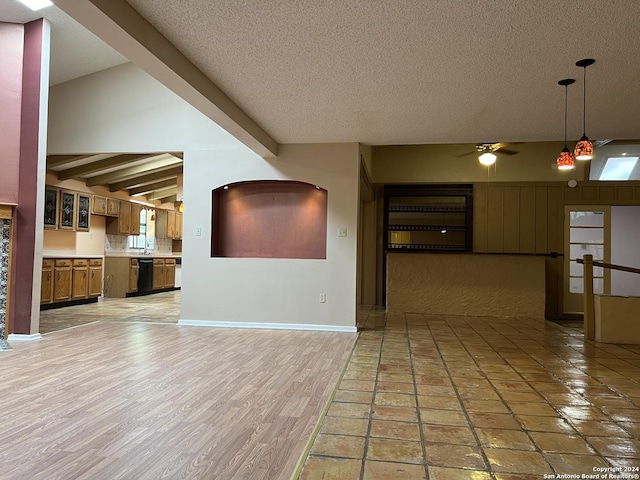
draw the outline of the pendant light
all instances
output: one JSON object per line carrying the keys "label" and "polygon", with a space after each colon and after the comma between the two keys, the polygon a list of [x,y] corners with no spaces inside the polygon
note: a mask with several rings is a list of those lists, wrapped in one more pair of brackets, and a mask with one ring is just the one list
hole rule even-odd
{"label": "pendant light", "polygon": [[558,82],[558,84],[565,87],[565,97],[564,128],[564,147],[557,159],[557,165],[559,170],[569,170],[575,168],[575,165],[573,153],[567,148],[567,118],[568,96],[568,86],[575,83],[575,79],[563,79]]}
{"label": "pendant light", "polygon": [[596,62],[594,59],[584,59],[576,62],[576,66],[583,68],[583,135],[577,143],[574,150],[575,158],[578,160],[590,160],[593,158],[594,148],[592,143],[586,135],[586,68]]}

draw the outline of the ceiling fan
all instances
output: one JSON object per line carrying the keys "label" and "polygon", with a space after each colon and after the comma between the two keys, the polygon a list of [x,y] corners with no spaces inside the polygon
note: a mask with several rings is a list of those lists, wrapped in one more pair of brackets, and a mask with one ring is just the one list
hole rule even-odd
{"label": "ceiling fan", "polygon": [[520,151],[504,148],[509,144],[502,142],[496,143],[483,143],[475,145],[475,151],[468,152],[458,156],[461,157],[473,154],[479,154],[478,158],[481,164],[489,166],[495,163],[497,157],[496,153],[508,155],[515,155]]}

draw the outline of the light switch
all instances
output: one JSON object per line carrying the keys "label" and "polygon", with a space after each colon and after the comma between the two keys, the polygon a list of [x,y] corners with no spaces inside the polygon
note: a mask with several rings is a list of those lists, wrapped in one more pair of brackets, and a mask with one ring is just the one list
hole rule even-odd
{"label": "light switch", "polygon": [[343,227],[339,227],[338,230],[338,237],[347,237],[347,228]]}
{"label": "light switch", "polygon": [[202,236],[202,227],[196,227],[195,230],[195,235],[198,236]]}

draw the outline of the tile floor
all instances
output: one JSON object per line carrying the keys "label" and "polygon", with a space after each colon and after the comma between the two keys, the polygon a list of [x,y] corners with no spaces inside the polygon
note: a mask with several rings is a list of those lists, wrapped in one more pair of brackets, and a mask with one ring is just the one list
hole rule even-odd
{"label": "tile floor", "polygon": [[607,345],[584,341],[581,329],[555,323],[529,319],[502,319],[482,317],[440,317],[415,314],[385,315],[383,311],[374,309],[361,313],[361,333],[351,359],[298,479],[303,480],[408,480],[419,479],[442,480],[502,480],[558,478],[558,474],[597,475],[598,468],[629,469],[628,474],[640,475],[640,346]]}

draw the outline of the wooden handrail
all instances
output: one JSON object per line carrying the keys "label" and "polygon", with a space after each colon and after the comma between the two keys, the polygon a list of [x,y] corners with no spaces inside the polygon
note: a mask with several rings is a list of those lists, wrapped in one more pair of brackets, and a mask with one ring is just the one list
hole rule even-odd
{"label": "wooden handrail", "polygon": [[[601,267],[610,269],[632,273],[640,274],[640,269],[636,268],[618,265],[597,261],[592,261],[593,266]],[[576,259],[577,263],[584,264],[584,259]]]}

